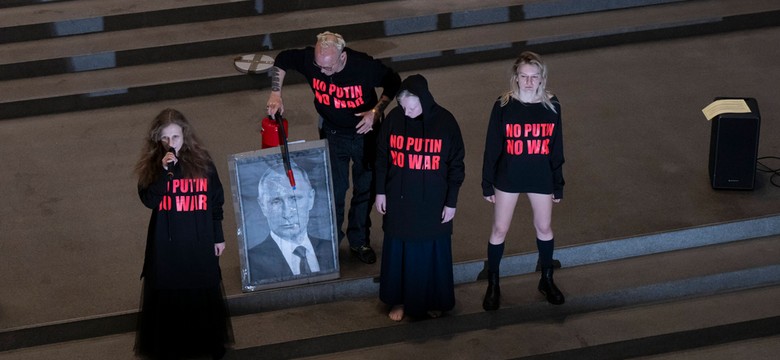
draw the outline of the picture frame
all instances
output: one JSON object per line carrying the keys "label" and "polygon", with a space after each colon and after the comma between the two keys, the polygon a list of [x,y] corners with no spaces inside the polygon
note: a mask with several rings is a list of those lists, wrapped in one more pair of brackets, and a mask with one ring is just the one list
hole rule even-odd
{"label": "picture frame", "polygon": [[[276,147],[230,155],[228,159],[232,197],[236,216],[237,234],[241,268],[242,290],[248,292],[336,279],[340,277],[337,233],[331,169],[327,139],[292,143],[288,145],[293,181],[289,179],[280,148]],[[298,243],[287,238],[295,237],[299,243],[302,233],[308,238],[308,255],[316,254],[316,263],[291,254]],[[296,263],[311,264],[311,268],[296,267]]]}

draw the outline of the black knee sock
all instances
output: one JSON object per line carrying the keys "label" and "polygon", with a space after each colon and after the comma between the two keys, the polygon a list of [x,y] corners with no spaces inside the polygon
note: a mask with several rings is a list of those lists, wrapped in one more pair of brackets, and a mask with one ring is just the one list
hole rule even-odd
{"label": "black knee sock", "polygon": [[536,242],[539,254],[539,260],[541,268],[549,267],[553,267],[553,257],[554,243],[554,239],[546,241],[542,241],[537,238]]}
{"label": "black knee sock", "polygon": [[492,272],[499,272],[499,267],[501,259],[503,255],[504,249],[504,243],[496,245],[489,243],[488,246],[488,270]]}

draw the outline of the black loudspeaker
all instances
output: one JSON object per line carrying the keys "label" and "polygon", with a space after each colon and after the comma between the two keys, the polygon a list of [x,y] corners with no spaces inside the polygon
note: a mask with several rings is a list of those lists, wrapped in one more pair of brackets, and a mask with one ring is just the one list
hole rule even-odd
{"label": "black loudspeaker", "polygon": [[743,98],[750,109],[751,113],[727,113],[721,114],[712,119],[709,161],[709,172],[712,189],[720,189],[752,190],[755,184],[757,156],[758,152],[760,125],[760,115],[757,102],[754,98]]}

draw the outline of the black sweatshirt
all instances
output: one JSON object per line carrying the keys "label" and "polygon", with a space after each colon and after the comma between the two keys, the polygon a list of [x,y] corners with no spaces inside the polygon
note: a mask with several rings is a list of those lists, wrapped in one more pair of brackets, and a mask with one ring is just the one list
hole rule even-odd
{"label": "black sweatshirt", "polygon": [[314,104],[317,111],[324,119],[323,129],[352,134],[356,133],[356,124],[362,119],[354,114],[371,110],[378,102],[375,88],[382,87],[384,95],[391,99],[395,96],[400,84],[400,76],[394,71],[381,62],[364,53],[345,48],[347,55],[345,67],[339,72],[329,76],[322,73],[320,69],[315,65],[314,47],[307,47],[303,49],[294,49],[282,51],[277,55],[274,65],[287,72],[292,69],[297,71],[304,76],[309,84],[314,95]]}
{"label": "black sweatshirt", "polygon": [[557,112],[550,111],[541,103],[523,103],[513,98],[502,108],[499,100],[494,104],[490,117],[486,138],[483,165],[483,174],[482,187],[484,196],[494,195],[494,187],[504,192],[515,193],[530,193],[553,194],[556,199],[562,199],[564,182],[562,170],[564,160],[560,102],[554,96],[551,100]]}
{"label": "black sweatshirt", "polygon": [[169,179],[168,175],[162,171],[157,180],[145,188],[138,188],[139,196],[144,205],[152,210],[147,237],[146,252],[142,277],[146,277],[156,289],[171,289],[212,288],[219,285],[221,278],[219,259],[215,254],[214,244],[224,242],[222,226],[224,197],[223,188],[215,168],[212,163],[207,177],[198,179],[182,178],[179,164],[173,168],[173,178]]}
{"label": "black sweatshirt", "polygon": [[441,217],[444,206],[456,208],[459,190],[465,177],[464,155],[465,150],[459,126],[451,113],[437,104],[429,91],[425,78],[420,75],[412,75],[402,82],[401,90],[405,89],[420,98],[423,113],[415,119],[406,117],[401,105],[390,111],[380,130],[377,141],[376,186],[377,194],[386,194],[386,212],[383,223],[384,234],[411,240],[425,240],[431,236],[452,234],[453,221],[441,224]]}

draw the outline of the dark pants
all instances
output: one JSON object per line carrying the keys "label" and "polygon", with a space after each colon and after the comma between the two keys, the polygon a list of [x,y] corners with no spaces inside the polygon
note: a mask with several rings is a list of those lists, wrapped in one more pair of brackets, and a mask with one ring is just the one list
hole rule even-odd
{"label": "dark pants", "polygon": [[373,163],[375,159],[375,149],[376,143],[374,131],[365,135],[337,133],[333,131],[323,130],[328,141],[332,172],[339,243],[345,234],[342,230],[344,220],[346,192],[349,188],[350,165],[351,165],[353,192],[348,217],[348,221],[346,233],[350,247],[354,248],[363,245],[369,245],[370,225],[371,227],[370,213],[374,203],[375,196]]}

